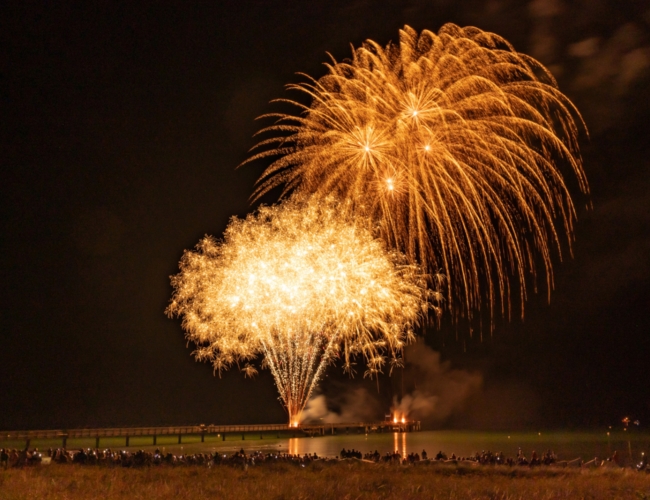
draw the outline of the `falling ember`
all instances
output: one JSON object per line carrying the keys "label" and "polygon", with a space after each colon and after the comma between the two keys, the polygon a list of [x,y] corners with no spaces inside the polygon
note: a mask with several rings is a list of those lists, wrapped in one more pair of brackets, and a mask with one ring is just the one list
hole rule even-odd
{"label": "falling ember", "polygon": [[427,292],[425,280],[416,266],[406,264],[399,254],[386,251],[384,243],[374,238],[361,219],[351,220],[338,204],[325,200],[315,203],[288,200],[280,206],[264,207],[244,220],[233,218],[221,243],[209,236],[201,240],[194,251],[186,251],[180,263],[180,273],[172,277],[173,297],[166,311],[168,315],[182,317],[187,339],[197,345],[194,354],[197,360],[210,361],[218,373],[236,364],[250,377],[258,371],[250,362],[258,356],[273,375],[282,401],[288,412],[290,426],[297,427],[303,409],[327,364],[341,358],[347,372],[352,373],[352,357],[362,355],[368,368],[364,376],[375,376],[382,371],[389,357],[392,366],[397,362],[404,345],[414,337],[413,328],[433,304],[434,295]]}
{"label": "falling ember", "polygon": [[[262,131],[276,135],[259,142],[259,151],[247,161],[276,156],[258,182],[254,199],[283,184],[286,193],[297,192],[318,197],[335,196],[345,201],[354,212],[372,218],[388,246],[406,254],[411,262],[419,262],[437,286],[436,276],[445,276],[445,305],[455,316],[470,315],[486,300],[492,318],[497,310],[510,312],[511,290],[519,290],[522,316],[526,292],[526,273],[535,276],[541,266],[550,293],[553,283],[551,255],[554,250],[560,253],[560,236],[564,233],[571,245],[576,212],[559,164],[573,174],[582,193],[589,192],[578,148],[578,134],[585,124],[573,104],[560,92],[552,75],[540,62],[516,51],[503,37],[471,27],[463,28],[448,23],[436,34],[426,30],[419,33],[407,26],[399,32],[399,43],[383,47],[370,40],[353,51],[351,61],[329,63],[327,76],[289,87],[307,94],[313,100],[308,108],[298,103],[301,115],[271,114],[279,121]],[[385,179],[399,179],[399,187]]]}

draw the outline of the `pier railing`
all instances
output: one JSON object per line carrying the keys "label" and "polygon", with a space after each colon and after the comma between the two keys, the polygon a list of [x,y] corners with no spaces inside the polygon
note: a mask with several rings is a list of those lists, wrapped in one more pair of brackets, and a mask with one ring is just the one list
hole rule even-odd
{"label": "pier railing", "polygon": [[220,435],[224,441],[227,434],[242,434],[242,440],[247,433],[282,432],[302,433],[309,435],[320,435],[340,433],[342,429],[346,432],[411,432],[420,430],[420,421],[412,421],[396,422],[390,421],[377,421],[379,422],[325,423],[314,423],[291,426],[287,424],[214,425],[202,425],[151,427],[95,428],[72,429],[0,431],[0,441],[24,441],[28,448],[32,440],[55,439],[61,439],[64,448],[68,439],[89,438],[95,438],[97,448],[101,438],[114,437],[124,437],[126,447],[131,437],[152,437],[154,446],[158,436],[178,436],[178,443],[182,443],[182,436],[193,435],[200,436],[203,443],[206,435]]}

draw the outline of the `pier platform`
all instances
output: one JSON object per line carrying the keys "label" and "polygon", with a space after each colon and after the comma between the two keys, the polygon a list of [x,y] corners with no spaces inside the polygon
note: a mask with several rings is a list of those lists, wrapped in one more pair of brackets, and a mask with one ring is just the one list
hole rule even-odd
{"label": "pier platform", "polygon": [[63,447],[67,446],[68,439],[89,438],[95,438],[95,448],[100,446],[101,438],[113,437],[124,437],[127,448],[131,437],[152,437],[152,445],[157,445],[157,438],[161,436],[177,436],[180,445],[184,436],[200,436],[203,443],[206,436],[218,436],[225,440],[227,435],[241,434],[244,441],[247,434],[258,434],[272,432],[291,433],[294,437],[305,436],[330,435],[349,433],[413,432],[422,430],[419,421],[406,420],[398,422],[391,421],[361,422],[312,423],[293,426],[286,424],[216,425],[200,425],[152,427],[97,428],[41,430],[0,431],[0,448],[5,441],[23,441],[28,448],[32,440],[55,439],[60,439]]}

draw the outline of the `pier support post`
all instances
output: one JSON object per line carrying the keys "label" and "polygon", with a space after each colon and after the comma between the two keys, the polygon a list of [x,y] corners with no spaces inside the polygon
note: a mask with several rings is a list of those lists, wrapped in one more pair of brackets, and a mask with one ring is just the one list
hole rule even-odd
{"label": "pier support post", "polygon": [[100,437],[98,436],[96,436],[95,443],[95,448],[98,449],[99,447],[100,441]]}
{"label": "pier support post", "polygon": [[224,431],[222,434],[222,441],[225,441],[226,439],[226,434]]}
{"label": "pier support post", "polygon": [[242,440],[245,440],[245,435],[246,434],[242,433]]}
{"label": "pier support post", "polygon": [[180,433],[178,436],[178,444],[181,444],[182,440],[182,436]]}
{"label": "pier support post", "polygon": [[127,435],[126,437],[126,441],[125,439],[126,443],[125,446],[128,447],[129,447],[130,438],[131,437]]}
{"label": "pier support post", "polygon": [[157,443],[157,436],[155,433],[153,436],[153,445],[156,445]]}
{"label": "pier support post", "polygon": [[205,441],[205,432],[202,432],[201,435],[201,442],[204,443]]}

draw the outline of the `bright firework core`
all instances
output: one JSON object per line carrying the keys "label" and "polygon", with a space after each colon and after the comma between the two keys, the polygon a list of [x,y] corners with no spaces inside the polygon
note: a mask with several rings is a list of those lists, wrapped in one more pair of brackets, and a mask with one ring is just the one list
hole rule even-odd
{"label": "bright firework core", "polygon": [[196,359],[210,361],[219,373],[237,363],[248,376],[257,373],[249,361],[262,354],[262,365],[272,372],[283,403],[289,413],[289,426],[298,425],[302,411],[327,364],[341,358],[347,371],[351,372],[355,354],[363,357],[367,366],[366,376],[377,376],[389,361],[390,368],[399,364],[402,347],[413,337],[413,327],[426,314],[430,306],[425,280],[416,266],[405,264],[399,254],[387,252],[384,243],[374,238],[361,218],[352,222],[341,207],[329,201],[306,203],[289,200],[280,206],[264,207],[244,220],[234,218],[226,230],[223,243],[206,236],[193,251],[186,251],[180,263],[181,272],[172,278],[174,294],[166,313],[182,317],[187,338],[196,344]]}

